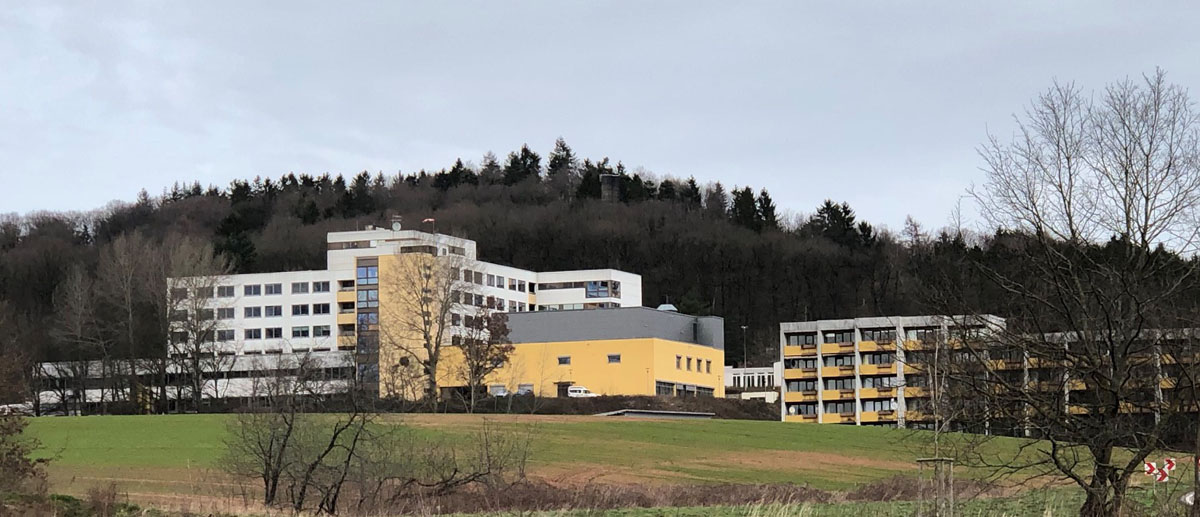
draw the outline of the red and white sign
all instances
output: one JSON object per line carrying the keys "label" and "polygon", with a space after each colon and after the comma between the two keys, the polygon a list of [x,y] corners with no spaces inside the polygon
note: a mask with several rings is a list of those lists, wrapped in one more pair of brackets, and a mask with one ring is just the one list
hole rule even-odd
{"label": "red and white sign", "polygon": [[1151,476],[1155,475],[1158,469],[1154,462],[1144,462],[1144,474]]}
{"label": "red and white sign", "polygon": [[1165,469],[1159,469],[1156,476],[1155,480],[1158,482],[1164,482],[1168,481],[1169,475],[1168,471]]}
{"label": "red and white sign", "polygon": [[1173,458],[1166,458],[1164,461],[1164,467],[1168,472],[1173,471],[1176,467],[1176,460]]}

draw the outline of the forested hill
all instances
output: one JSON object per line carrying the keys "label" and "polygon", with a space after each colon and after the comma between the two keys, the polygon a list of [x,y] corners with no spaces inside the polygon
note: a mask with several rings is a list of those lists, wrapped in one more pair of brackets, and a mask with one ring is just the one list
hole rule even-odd
{"label": "forested hill", "polygon": [[[502,162],[489,153],[476,168],[457,162],[442,171],[391,176],[363,173],[351,178],[289,174],[281,178],[234,182],[227,188],[178,186],[157,199],[142,193],[135,201],[84,214],[39,213],[0,222],[0,298],[7,305],[1,317],[39,357],[58,357],[71,333],[64,330],[62,283],[70,275],[95,278],[106,251],[119,236],[137,234],[155,243],[182,234],[205,239],[231,258],[237,273],[324,268],[325,232],[387,224],[392,215],[401,215],[409,228],[421,227],[423,218],[435,218],[437,231],[475,239],[481,259],[534,270],[614,268],[642,274],[646,306],[669,301],[688,313],[725,317],[729,363],[741,362],[742,325],[746,325],[752,363],[766,363],[776,354],[778,322],[805,319],[922,313],[926,284],[935,280],[937,264],[951,264],[968,253],[998,253],[989,246],[970,248],[952,234],[927,237],[911,223],[902,238],[876,232],[869,223],[857,221],[850,206],[826,201],[809,219],[783,224],[767,191],[743,187],[727,192],[721,183],[698,185],[693,179],[657,181],[629,172],[619,163],[578,159],[561,139],[545,159],[525,146]],[[600,201],[600,175],[612,173],[620,176],[620,202]],[[155,350],[156,343],[139,343],[127,349]]]}

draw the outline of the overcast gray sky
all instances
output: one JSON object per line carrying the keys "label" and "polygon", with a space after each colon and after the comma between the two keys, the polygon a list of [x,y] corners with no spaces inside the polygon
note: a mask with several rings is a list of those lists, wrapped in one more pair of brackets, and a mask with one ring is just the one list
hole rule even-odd
{"label": "overcast gray sky", "polygon": [[989,131],[1009,134],[1012,115],[1055,78],[1091,87],[1164,67],[1173,81],[1193,89],[1200,83],[1200,38],[1195,33],[1200,7],[1188,1],[1164,8],[1126,2],[950,2],[917,7],[915,2],[494,2],[204,2],[180,3],[10,3],[0,13],[0,212],[94,209],[114,199],[131,200],[142,187],[155,194],[178,180],[225,186],[231,179],[305,172],[409,171],[447,167],[457,157],[476,162],[489,149],[501,156],[527,142],[543,156],[560,135],[583,157],[611,157],[656,173],[768,188],[782,209],[808,213],[825,198],[848,201],[865,219],[899,229],[907,213],[932,226],[942,226],[965,189],[980,178],[975,148]]}

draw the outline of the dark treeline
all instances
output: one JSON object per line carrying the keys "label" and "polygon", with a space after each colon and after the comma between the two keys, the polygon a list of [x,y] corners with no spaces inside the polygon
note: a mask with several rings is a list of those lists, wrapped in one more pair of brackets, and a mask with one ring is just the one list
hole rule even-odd
{"label": "dark treeline", "polygon": [[[777,353],[777,328],[780,321],[877,315],[919,314],[928,310],[926,288],[949,274],[970,275],[965,268],[950,267],[973,254],[1004,268],[1013,267],[1006,249],[1017,237],[966,238],[959,232],[943,230],[931,236],[910,220],[900,236],[878,230],[857,218],[849,205],[827,201],[809,218],[785,221],[767,191],[697,183],[694,179],[654,178],[608,160],[579,159],[561,139],[546,159],[525,146],[502,162],[489,152],[476,167],[458,161],[443,171],[392,175],[361,173],[347,180],[341,176],[290,174],[276,180],[234,181],[227,189],[180,184],[156,199],[143,191],[133,203],[116,203],[90,214],[40,213],[0,220],[0,301],[22,344],[42,359],[77,358],[64,352],[64,319],[78,311],[64,312],[64,283],[72,274],[95,278],[109,249],[124,236],[136,235],[150,244],[184,238],[207,242],[230,259],[237,273],[325,268],[325,233],[387,223],[394,214],[403,217],[406,228],[435,229],[421,220],[436,217],[436,230],[477,240],[480,259],[535,270],[614,268],[642,274],[644,305],[672,302],[684,313],[721,315],[726,320],[727,363],[741,363],[744,324],[751,363],[768,363]],[[978,307],[1006,315],[1005,300],[983,282],[966,278],[954,285]],[[117,355],[162,353],[161,323],[147,320],[134,342],[115,349]],[[619,202],[601,202],[601,176],[614,173],[619,179]],[[145,320],[162,317],[146,312]]]}

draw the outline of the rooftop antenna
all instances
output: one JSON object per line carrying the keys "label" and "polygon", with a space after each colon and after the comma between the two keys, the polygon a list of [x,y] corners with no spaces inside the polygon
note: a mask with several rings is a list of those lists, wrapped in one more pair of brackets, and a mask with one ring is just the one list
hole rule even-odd
{"label": "rooftop antenna", "polygon": [[402,217],[398,215],[393,215],[391,218],[391,229],[396,232],[401,231],[402,227]]}

